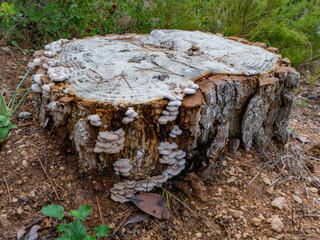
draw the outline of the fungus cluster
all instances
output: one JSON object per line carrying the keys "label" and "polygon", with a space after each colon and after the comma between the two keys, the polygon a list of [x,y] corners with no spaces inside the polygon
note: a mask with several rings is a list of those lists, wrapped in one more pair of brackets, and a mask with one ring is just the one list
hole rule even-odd
{"label": "fungus cluster", "polygon": [[63,44],[68,42],[68,40],[64,39],[60,39],[60,40],[53,42],[50,44],[45,46],[44,49],[45,49],[44,54],[45,56],[51,58],[57,55],[57,53],[61,52],[62,48],[62,46]]}
{"label": "fungus cluster", "polygon": [[97,127],[101,126],[101,123],[100,118],[98,114],[93,114],[95,115],[90,115],[89,114],[88,119],[91,125]]}
{"label": "fungus cluster", "polygon": [[137,111],[136,113],[132,107],[129,107],[127,111],[125,112],[125,116],[122,121],[125,124],[127,124],[133,121],[135,117],[137,117],[138,116]]}
{"label": "fungus cluster", "polygon": [[175,88],[172,94],[166,94],[162,97],[169,100],[169,102],[166,107],[166,109],[162,111],[162,116],[157,121],[161,124],[166,124],[171,121],[174,121],[179,113],[179,107],[181,106],[182,102],[184,96],[189,95],[195,94],[197,89],[199,88],[199,86],[191,81],[188,81],[188,82],[181,84],[180,83],[180,87]]}
{"label": "fungus cluster", "polygon": [[129,172],[131,170],[132,166],[129,159],[118,159],[117,161],[113,163],[114,169],[116,174],[119,175],[126,176],[126,177],[130,175]]}
{"label": "fungus cluster", "polygon": [[159,145],[158,149],[160,154],[162,155],[159,161],[162,164],[166,164],[170,166],[162,173],[168,174],[168,178],[170,178],[179,174],[185,167],[186,159],[185,161],[186,154],[183,150],[177,149],[178,147],[176,143],[162,142]]}
{"label": "fungus cluster", "polygon": [[98,153],[103,153],[101,152],[112,154],[118,153],[122,150],[123,150],[125,138],[124,137],[125,133],[123,129],[121,127],[119,130],[113,131],[99,132],[95,147],[93,151],[93,152]]}
{"label": "fungus cluster", "polygon": [[[60,66],[61,62],[58,60],[52,58],[57,55],[57,53],[61,52],[63,44],[69,41],[65,39],[60,39],[59,41],[53,42],[50,44],[45,46],[45,51],[38,51],[33,55],[37,57],[33,61],[28,64],[29,69],[41,68],[33,77],[33,83],[31,87],[32,90],[37,93],[42,93],[44,97],[50,97],[51,88],[54,84],[54,82],[61,82],[66,80],[71,76],[66,68]],[[42,78],[46,75],[52,82],[44,84]]]}
{"label": "fungus cluster", "polygon": [[170,137],[174,138],[178,135],[181,135],[182,133],[182,129],[181,131],[178,125],[174,125],[172,130],[171,131],[169,135]]}
{"label": "fungus cluster", "polygon": [[166,173],[162,173],[161,175],[153,176],[150,180],[132,181],[126,181],[114,184],[110,191],[111,191],[111,198],[115,201],[117,201],[123,203],[130,200],[128,198],[133,196],[136,192],[140,191],[147,192],[151,191],[155,186],[157,186],[161,185],[168,180],[168,174]]}

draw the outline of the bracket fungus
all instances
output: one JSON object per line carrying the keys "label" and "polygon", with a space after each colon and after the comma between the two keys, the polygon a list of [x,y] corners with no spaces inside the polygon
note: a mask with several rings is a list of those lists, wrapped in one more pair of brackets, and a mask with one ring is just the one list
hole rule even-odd
{"label": "bracket fungus", "polygon": [[36,95],[35,104],[40,122],[45,126],[51,118],[58,129],[58,135],[70,138],[79,156],[79,171],[90,173],[112,167],[113,173],[109,178],[113,183],[111,190],[111,198],[116,201],[125,202],[139,191],[150,191],[183,171],[187,162],[200,161],[205,158],[210,158],[213,162],[224,151],[229,138],[240,140],[243,147],[248,151],[254,143],[265,149],[272,141],[283,146],[288,139],[287,126],[295,101],[293,94],[298,83],[299,75],[290,65],[290,60],[282,58],[277,49],[268,47],[263,43],[252,43],[246,40],[233,37],[227,38],[220,34],[174,30],[155,30],[146,35],[135,34],[96,36],[80,39],[67,40],[62,39],[45,46],[45,50],[35,52],[33,61],[27,65],[34,73],[32,80],[32,89]]}

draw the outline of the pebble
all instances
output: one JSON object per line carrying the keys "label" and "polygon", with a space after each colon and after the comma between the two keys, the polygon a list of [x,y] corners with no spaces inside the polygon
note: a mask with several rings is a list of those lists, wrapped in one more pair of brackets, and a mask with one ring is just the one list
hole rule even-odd
{"label": "pebble", "polygon": [[252,220],[252,224],[255,226],[259,226],[261,224],[261,220],[258,218],[253,218]]}
{"label": "pebble", "polygon": [[271,183],[270,179],[266,177],[264,179],[263,177],[263,182],[268,185],[272,184]]}
{"label": "pebble", "polygon": [[14,203],[18,202],[18,199],[13,197],[12,200],[13,204]]}
{"label": "pebble", "polygon": [[27,168],[29,165],[29,163],[25,160],[23,160],[22,163],[23,167]]}
{"label": "pebble", "polygon": [[239,210],[229,209],[228,211],[231,216],[237,219],[241,217],[242,215],[243,217],[243,212]]}
{"label": "pebble", "polygon": [[284,227],[282,222],[276,214],[275,216],[274,216],[270,219],[271,227],[271,228],[277,232],[282,232]]}
{"label": "pebble", "polygon": [[23,210],[21,206],[19,206],[17,210],[17,214],[21,215],[23,212]]}
{"label": "pebble", "polygon": [[196,237],[198,238],[202,238],[202,233],[196,233]]}
{"label": "pebble", "polygon": [[317,193],[318,191],[318,189],[314,187],[310,187],[312,188],[308,188],[309,191],[313,193]]}
{"label": "pebble", "polygon": [[0,223],[3,227],[7,228],[10,227],[10,222],[9,222],[7,214],[1,214],[0,217]]}
{"label": "pebble", "polygon": [[19,118],[28,119],[32,118],[32,114],[29,112],[20,112],[18,116]]}
{"label": "pebble", "polygon": [[233,183],[236,179],[237,178],[233,176],[227,180],[228,185],[229,183]]}
{"label": "pebble", "polygon": [[11,51],[9,47],[1,47],[2,50],[6,52],[10,52]]}
{"label": "pebble", "polygon": [[295,195],[293,195],[293,199],[300,204],[302,204],[302,200],[299,196]]}
{"label": "pebble", "polygon": [[282,209],[284,205],[285,201],[285,197],[278,197],[274,199],[271,203],[272,206],[279,209]]}

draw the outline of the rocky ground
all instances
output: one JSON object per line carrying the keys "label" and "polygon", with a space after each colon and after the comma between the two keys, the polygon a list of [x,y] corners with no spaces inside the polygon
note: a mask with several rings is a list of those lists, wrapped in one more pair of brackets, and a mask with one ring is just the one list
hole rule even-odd
{"label": "rocky ground", "polygon": [[[89,230],[102,223],[98,209],[100,205],[103,222],[111,226],[111,234],[105,239],[267,239],[320,239],[320,188],[317,177],[320,177],[320,96],[319,81],[312,87],[302,79],[297,94],[297,106],[290,122],[291,138],[284,151],[272,146],[266,153],[257,147],[250,152],[245,152],[241,149],[234,155],[227,150],[223,161],[202,166],[202,170],[211,167],[211,176],[191,173],[172,181],[164,187],[180,201],[169,194],[170,205],[176,213],[174,217],[168,220],[158,220],[151,216],[140,222],[132,223],[135,216],[142,216],[140,211],[131,203],[121,204],[113,202],[108,191],[110,184],[101,175],[83,176],[78,174],[77,159],[68,144],[60,142],[55,136],[54,126],[43,130],[35,118],[35,111],[32,105],[33,95],[31,93],[19,110],[14,120],[19,126],[19,130],[12,131],[1,151],[0,162],[0,239],[15,239],[25,229],[26,234],[23,238],[28,239],[28,234],[32,226],[39,225],[38,239],[54,239],[58,236],[55,231],[59,221],[45,217],[39,212],[42,207],[51,204],[61,204],[68,211],[87,203],[93,210],[85,223]],[[0,89],[10,86],[7,91],[9,96],[25,73],[29,55],[23,55],[21,50],[10,47],[0,48]],[[57,191],[58,199],[53,188],[41,167],[40,160]],[[23,116],[17,117],[22,112],[32,113]],[[25,89],[30,84],[29,79],[24,86]],[[70,223],[70,217],[63,220]]]}

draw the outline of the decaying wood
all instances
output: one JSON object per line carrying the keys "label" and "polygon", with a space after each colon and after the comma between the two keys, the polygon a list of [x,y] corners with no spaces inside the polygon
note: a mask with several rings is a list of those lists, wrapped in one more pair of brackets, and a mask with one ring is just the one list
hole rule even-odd
{"label": "decaying wood", "polygon": [[[37,70],[34,80],[33,88],[38,95],[35,104],[40,122],[44,124],[51,118],[62,137],[69,136],[79,156],[79,167],[82,172],[99,171],[107,168],[111,181],[123,183],[113,188],[114,199],[124,202],[136,192],[143,188],[148,192],[155,184],[151,182],[164,175],[173,176],[170,172],[179,172],[184,168],[185,160],[189,163],[200,161],[206,158],[217,159],[224,150],[229,138],[238,139],[247,151],[255,144],[265,149],[272,140],[282,145],[288,140],[287,125],[295,101],[293,93],[298,84],[299,74],[291,67],[288,59],[282,59],[276,48],[268,48],[262,43],[250,43],[244,39],[234,38],[227,39],[219,36],[197,32],[171,31],[153,31],[150,35],[111,36],[90,38],[69,42],[62,40],[47,46],[47,52],[37,52],[35,61],[28,66]],[[175,164],[176,170],[166,164],[159,163],[166,155],[168,144],[173,148],[169,153],[182,155]],[[86,41],[95,43],[97,48],[107,48],[105,55],[114,55],[107,63],[96,60],[105,53],[94,52],[94,47],[88,48]],[[200,40],[188,41],[188,37],[198,35]],[[171,104],[178,112],[166,110]],[[123,60],[117,67],[117,56]],[[174,115],[167,119],[169,113]],[[210,41],[202,41],[208,37]],[[119,48],[118,52],[111,48]],[[225,43],[228,49],[223,49]],[[111,144],[113,149],[107,149]],[[220,44],[215,45],[214,40]]]}

